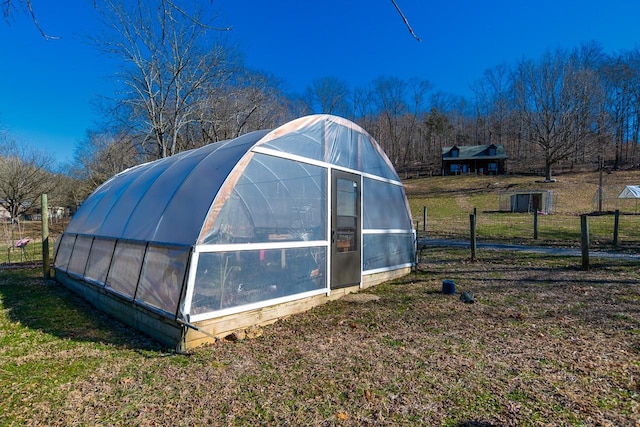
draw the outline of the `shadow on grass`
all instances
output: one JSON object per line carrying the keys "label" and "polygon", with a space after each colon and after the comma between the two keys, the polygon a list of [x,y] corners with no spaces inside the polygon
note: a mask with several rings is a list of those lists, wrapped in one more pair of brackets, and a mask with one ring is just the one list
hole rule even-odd
{"label": "shadow on grass", "polygon": [[456,423],[456,427],[497,427],[497,425],[487,421],[471,420],[469,421],[464,421],[457,424]]}
{"label": "shadow on grass", "polygon": [[[596,330],[629,330],[631,334],[639,328],[640,308],[637,303],[639,285],[636,261],[624,259],[608,260],[601,259],[591,265],[591,270],[585,271],[577,266],[550,256],[531,256],[519,253],[516,257],[504,252],[476,262],[452,261],[446,267],[439,264],[423,264],[418,271],[411,276],[410,280],[427,285],[421,294],[432,296],[441,293],[441,280],[450,279],[455,281],[458,293],[473,292],[477,303],[525,311],[529,317],[543,319],[547,317],[554,319],[570,318]],[[408,276],[404,279],[405,285],[408,280]]]}
{"label": "shadow on grass", "polygon": [[164,349],[159,343],[97,309],[62,286],[52,281],[46,281],[40,277],[40,270],[32,270],[3,271],[3,278],[0,282],[0,302],[8,320],[22,325],[27,328],[41,331],[59,338],[79,341],[101,343],[129,349],[158,351]]}

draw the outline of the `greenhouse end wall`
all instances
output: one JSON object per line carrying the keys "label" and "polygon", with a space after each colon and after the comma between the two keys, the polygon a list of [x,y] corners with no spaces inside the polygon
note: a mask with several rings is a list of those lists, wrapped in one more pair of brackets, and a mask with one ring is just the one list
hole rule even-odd
{"label": "greenhouse end wall", "polygon": [[[334,116],[321,115],[301,118],[272,131],[259,131],[135,167],[109,179],[84,202],[57,245],[54,264],[61,281],[126,322],[139,327],[166,344],[177,339],[183,347],[222,336],[240,328],[268,323],[357,290],[407,274],[415,262],[415,233],[402,182],[379,145],[358,125]],[[350,236],[350,247],[342,245],[345,235]]]}

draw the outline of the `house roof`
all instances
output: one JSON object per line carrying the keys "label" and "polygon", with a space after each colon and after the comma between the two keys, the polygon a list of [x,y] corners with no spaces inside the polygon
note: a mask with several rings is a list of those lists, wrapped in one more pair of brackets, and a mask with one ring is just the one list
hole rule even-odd
{"label": "house roof", "polygon": [[[493,159],[497,160],[502,159],[507,159],[508,157],[502,144],[485,144],[487,145],[464,146],[442,147],[442,160],[466,160],[464,159],[472,160],[486,160]],[[491,147],[495,147],[495,155],[489,155],[489,150]],[[454,149],[458,149],[458,156],[453,157],[451,153]]]}

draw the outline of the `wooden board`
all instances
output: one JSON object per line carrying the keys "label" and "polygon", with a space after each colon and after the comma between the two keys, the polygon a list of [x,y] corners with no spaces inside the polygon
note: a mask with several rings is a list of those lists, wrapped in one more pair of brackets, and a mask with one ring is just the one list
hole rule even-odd
{"label": "wooden board", "polygon": [[[136,305],[128,300],[94,285],[81,282],[66,274],[56,270],[56,280],[80,296],[99,309],[153,338],[163,344],[182,351],[210,343],[227,336],[237,331],[243,331],[253,326],[265,326],[287,317],[307,311],[312,308],[361,290],[360,286],[355,286],[332,290],[329,294],[323,294],[239,313],[198,322],[195,325],[200,331],[185,327],[172,320]],[[402,269],[362,276],[362,290],[383,282],[404,276],[410,272],[410,267]]]}
{"label": "wooden board", "polygon": [[[312,297],[248,311],[227,316],[197,322],[196,326],[207,334],[191,329],[187,331],[184,343],[186,349],[192,348],[212,342],[217,338],[221,339],[237,331],[246,329],[252,326],[264,326],[275,322],[280,319],[304,312],[329,301],[336,300],[350,293],[361,291],[359,285],[340,289],[332,290],[329,295],[323,294]],[[383,282],[404,276],[411,271],[410,267],[402,269],[363,276],[363,290]]]}

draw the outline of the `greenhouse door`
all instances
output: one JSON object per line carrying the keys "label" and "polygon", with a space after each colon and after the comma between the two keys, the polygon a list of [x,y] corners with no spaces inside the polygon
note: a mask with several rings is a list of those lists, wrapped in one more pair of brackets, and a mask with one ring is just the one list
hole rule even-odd
{"label": "greenhouse door", "polygon": [[361,230],[360,208],[361,196],[360,185],[361,179],[359,175],[334,170],[332,174],[332,182],[331,249],[331,289],[340,288],[359,284],[361,280]]}

